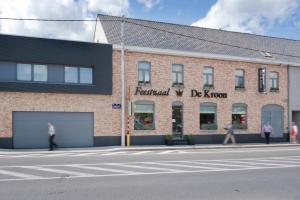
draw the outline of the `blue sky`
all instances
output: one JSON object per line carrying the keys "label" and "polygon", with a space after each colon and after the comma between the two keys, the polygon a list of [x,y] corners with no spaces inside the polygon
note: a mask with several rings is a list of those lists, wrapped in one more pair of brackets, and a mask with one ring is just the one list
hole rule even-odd
{"label": "blue sky", "polygon": [[[195,0],[42,0],[0,0],[0,17],[29,18],[72,19],[95,19],[97,13],[130,17],[158,21],[213,28],[264,35],[294,39],[300,40],[300,0]],[[0,33],[65,39],[82,40],[91,41],[95,24],[79,22],[75,23],[20,21],[22,22],[0,20]]]}

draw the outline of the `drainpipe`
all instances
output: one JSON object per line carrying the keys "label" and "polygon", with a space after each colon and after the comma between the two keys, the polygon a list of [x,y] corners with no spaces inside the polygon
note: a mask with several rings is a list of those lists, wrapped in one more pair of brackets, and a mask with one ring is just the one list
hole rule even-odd
{"label": "drainpipe", "polygon": [[289,75],[290,71],[290,65],[287,65],[287,88],[288,86],[287,90],[288,98],[287,103],[288,101],[287,105],[288,113],[288,133],[289,141],[291,144],[290,129],[290,122],[291,118],[290,114],[291,116],[290,105],[290,73]]}
{"label": "drainpipe", "polygon": [[124,147],[125,147],[125,77],[124,54],[124,21],[124,16],[122,17],[121,28],[121,113],[122,111],[121,118],[121,146]]}

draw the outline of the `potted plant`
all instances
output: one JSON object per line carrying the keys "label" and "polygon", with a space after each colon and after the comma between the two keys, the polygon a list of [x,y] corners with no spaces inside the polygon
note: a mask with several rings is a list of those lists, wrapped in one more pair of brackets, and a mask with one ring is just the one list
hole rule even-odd
{"label": "potted plant", "polygon": [[189,145],[195,145],[195,139],[194,135],[190,134],[186,135],[185,134],[185,139],[186,139]]}
{"label": "potted plant", "polygon": [[172,145],[172,135],[170,134],[168,134],[164,136],[165,140],[165,144],[168,145]]}

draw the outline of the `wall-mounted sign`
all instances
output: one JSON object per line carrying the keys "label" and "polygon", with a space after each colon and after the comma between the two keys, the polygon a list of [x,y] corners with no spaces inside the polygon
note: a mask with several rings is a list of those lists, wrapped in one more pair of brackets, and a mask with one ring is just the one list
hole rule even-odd
{"label": "wall-mounted sign", "polygon": [[259,92],[266,92],[266,69],[265,67],[263,68],[259,68],[258,73],[258,81],[259,79],[258,86]]}
{"label": "wall-mounted sign", "polygon": [[170,88],[166,89],[168,90],[164,90],[148,89],[147,90],[140,88],[142,87],[136,87],[135,95],[142,95],[157,96],[169,96]]}
{"label": "wall-mounted sign", "polygon": [[112,105],[112,109],[121,109],[121,107],[122,107],[120,103],[113,103]]}
{"label": "wall-mounted sign", "polygon": [[210,92],[209,90],[199,91],[198,91],[194,89],[192,89],[191,92],[191,97],[197,97],[212,98],[227,98],[227,93],[226,93]]}

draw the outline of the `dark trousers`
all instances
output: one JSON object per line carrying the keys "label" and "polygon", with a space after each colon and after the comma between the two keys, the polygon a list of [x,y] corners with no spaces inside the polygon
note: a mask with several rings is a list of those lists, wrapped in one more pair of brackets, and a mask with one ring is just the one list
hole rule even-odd
{"label": "dark trousers", "polygon": [[53,135],[49,137],[49,149],[52,150],[53,150],[53,147],[57,148],[57,145],[54,141],[55,135]]}
{"label": "dark trousers", "polygon": [[266,144],[269,144],[270,142],[270,132],[264,132],[266,141]]}

